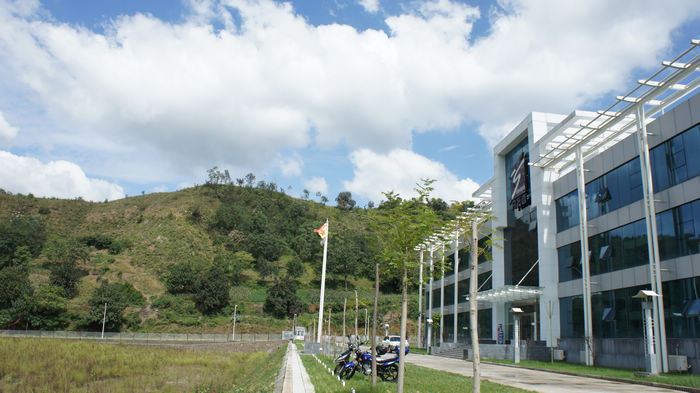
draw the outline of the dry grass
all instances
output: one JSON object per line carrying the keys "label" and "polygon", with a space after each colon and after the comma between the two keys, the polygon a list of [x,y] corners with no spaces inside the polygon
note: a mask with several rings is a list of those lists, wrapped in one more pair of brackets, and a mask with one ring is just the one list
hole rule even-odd
{"label": "dry grass", "polygon": [[104,344],[43,339],[25,339],[3,338],[0,342],[0,391],[5,392],[190,392],[194,391],[239,392],[265,392],[273,390],[276,376],[281,366],[284,350],[280,349],[271,353],[263,352],[237,353],[177,348],[149,347],[130,345]]}

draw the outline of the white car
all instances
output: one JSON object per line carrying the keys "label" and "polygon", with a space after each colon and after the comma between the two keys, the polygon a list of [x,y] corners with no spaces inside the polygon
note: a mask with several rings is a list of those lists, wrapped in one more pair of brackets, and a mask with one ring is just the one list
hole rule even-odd
{"label": "white car", "polygon": [[[385,336],[384,340],[382,342],[383,345],[393,349],[401,344],[400,343],[400,336],[398,335],[392,335],[388,336]],[[407,350],[409,348],[409,344],[407,340],[405,340],[405,346]]]}

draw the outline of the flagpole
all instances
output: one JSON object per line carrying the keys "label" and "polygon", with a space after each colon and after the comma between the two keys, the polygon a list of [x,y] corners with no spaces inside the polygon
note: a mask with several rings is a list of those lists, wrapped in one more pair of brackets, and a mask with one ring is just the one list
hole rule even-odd
{"label": "flagpole", "polygon": [[326,235],[324,239],[323,259],[322,266],[321,288],[320,293],[319,317],[318,322],[317,342],[321,344],[321,339],[323,316],[324,305],[325,285],[326,266],[327,256],[327,248],[329,233],[329,225],[327,219],[326,224]]}

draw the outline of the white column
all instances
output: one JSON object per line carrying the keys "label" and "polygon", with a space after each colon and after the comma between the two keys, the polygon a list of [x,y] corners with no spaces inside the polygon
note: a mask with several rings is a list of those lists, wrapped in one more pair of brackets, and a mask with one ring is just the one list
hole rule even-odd
{"label": "white column", "polygon": [[422,342],[422,334],[423,312],[422,304],[423,286],[423,249],[421,245],[420,254],[420,259],[419,282],[419,304],[418,311],[419,309],[418,324],[418,335],[417,333],[418,346],[420,349]]}
{"label": "white column", "polygon": [[[432,321],[433,296],[433,263],[434,249],[432,244],[431,244],[429,264],[429,289],[428,300],[429,298],[428,305],[428,319]],[[430,347],[432,344],[432,324],[430,324],[428,331],[427,343],[427,347]]]}
{"label": "white column", "polygon": [[662,282],[659,261],[660,261],[653,185],[646,125],[644,107],[639,105],[636,113],[640,160],[647,234],[651,290],[657,293],[659,297],[653,297],[652,302],[654,339],[659,346],[659,355],[662,372],[668,372],[668,365],[664,307],[663,303]]}
{"label": "white column", "polygon": [[455,233],[454,258],[454,306],[453,308],[454,312],[453,335],[453,343],[457,344],[458,340],[458,300],[459,265],[459,233],[457,230]]}
{"label": "white column", "polygon": [[519,332],[520,328],[519,324],[520,318],[519,313],[515,313],[514,316],[514,346],[513,344],[514,350],[514,363],[518,364],[519,362],[520,364],[520,358],[519,337],[520,339]]}
{"label": "white column", "polygon": [[441,293],[440,308],[441,320],[439,332],[440,341],[440,345],[442,345],[444,338],[444,314],[445,280],[445,244],[443,241],[442,246],[442,253],[441,262],[442,260],[441,269],[441,282],[440,295]]}
{"label": "white column", "polygon": [[582,151],[579,146],[576,151],[576,157],[577,163],[576,170],[578,191],[579,213],[579,228],[581,251],[582,279],[583,293],[584,317],[584,339],[585,363],[588,367],[593,365],[593,342],[592,321],[591,298],[590,275],[590,264],[588,238],[588,231],[587,212],[585,192],[585,183],[583,161]]}

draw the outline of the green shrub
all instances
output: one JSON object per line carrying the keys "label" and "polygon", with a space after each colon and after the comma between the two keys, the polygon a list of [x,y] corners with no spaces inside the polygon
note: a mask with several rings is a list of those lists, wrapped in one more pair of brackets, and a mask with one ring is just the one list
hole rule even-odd
{"label": "green shrub", "polygon": [[194,293],[196,289],[197,278],[203,270],[201,266],[191,262],[180,262],[168,267],[165,276],[165,281],[166,289],[171,293]]}
{"label": "green shrub", "polygon": [[212,314],[219,311],[229,303],[229,292],[230,284],[220,267],[214,266],[209,269],[197,279],[196,289],[194,299],[198,309],[205,314]]}

